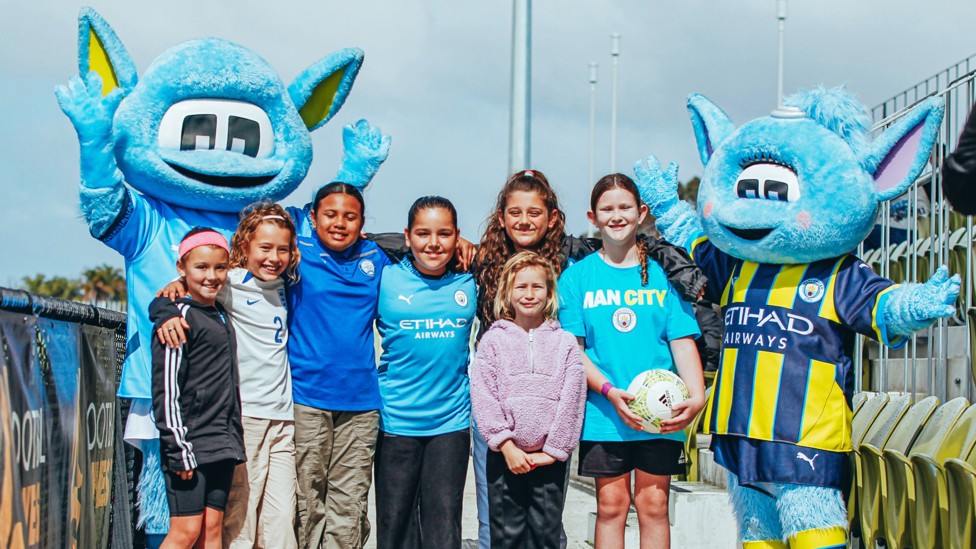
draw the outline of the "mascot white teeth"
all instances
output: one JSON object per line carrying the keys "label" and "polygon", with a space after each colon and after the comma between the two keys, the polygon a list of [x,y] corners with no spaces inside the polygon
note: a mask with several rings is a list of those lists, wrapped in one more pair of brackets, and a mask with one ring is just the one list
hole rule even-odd
{"label": "mascot white teeth", "polygon": [[719,369],[704,416],[704,426],[712,435],[716,460],[730,471],[730,490],[743,548],[807,548],[846,547],[845,491],[850,487],[849,460],[854,368],[849,355],[857,332],[897,349],[913,332],[953,313],[961,282],[941,266],[927,283],[898,285],[879,276],[851,253],[873,227],[880,203],[904,193],[924,169],[944,115],[941,99],[924,100],[872,142],[866,110],[843,89],[819,89],[791,96],[770,115],[736,128],[724,112],[699,94],[687,100],[704,169],[699,189],[697,213],[677,196],[677,165],[663,171],[654,156],[634,166],[642,196],[668,241],[686,246],[708,279],[708,298],[722,305],[726,330]]}
{"label": "mascot white teeth", "polygon": [[[351,88],[364,58],[361,49],[343,49],[310,65],[288,88],[265,60],[238,44],[215,38],[193,40],[174,46],[159,56],[140,78],[128,53],[108,23],[93,10],[84,7],[79,15],[79,75],[56,90],[58,102],[78,133],[81,159],[81,206],[92,235],[124,256],[128,289],[127,355],[117,395],[134,400],[125,439],[139,445],[145,457],[139,485],[139,504],[147,535],[166,534],[169,520],[155,427],[149,416],[151,405],[151,326],[147,308],[156,291],[171,281],[177,243],[188,230],[199,225],[213,227],[229,238],[237,226],[238,212],[246,205],[263,199],[280,200],[296,189],[307,174],[312,158],[311,130],[319,128],[338,112]],[[344,129],[345,154],[337,179],[364,188],[388,154],[389,138],[362,121]],[[310,234],[305,210],[290,208],[301,233]]]}

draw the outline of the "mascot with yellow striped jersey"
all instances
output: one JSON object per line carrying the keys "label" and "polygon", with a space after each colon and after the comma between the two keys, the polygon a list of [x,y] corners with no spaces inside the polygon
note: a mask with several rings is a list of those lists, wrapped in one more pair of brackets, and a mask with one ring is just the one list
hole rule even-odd
{"label": "mascot with yellow striped jersey", "polygon": [[880,203],[906,192],[925,167],[940,126],[944,108],[939,98],[926,99],[871,142],[867,112],[845,89],[819,89],[792,96],[769,115],[736,128],[725,113],[703,96],[693,94],[687,101],[704,169],[698,193],[698,212],[677,197],[677,165],[663,171],[654,156],[634,166],[642,196],[657,219],[657,226],[669,241],[684,244],[708,278],[708,298],[723,307],[725,330],[721,360],[704,419],[716,460],[730,471],[730,490],[743,548],[809,548],[846,547],[847,518],[844,493],[850,486],[851,423],[854,369],[850,356],[856,334],[863,334],[893,348],[901,347],[912,333],[952,314],[961,283],[941,266],[927,283],[898,285],[878,275],[851,253],[873,228]]}

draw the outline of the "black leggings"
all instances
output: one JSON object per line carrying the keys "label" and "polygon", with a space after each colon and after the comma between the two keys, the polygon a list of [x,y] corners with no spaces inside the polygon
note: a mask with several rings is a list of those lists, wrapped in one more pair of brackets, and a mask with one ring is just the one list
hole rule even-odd
{"label": "black leggings", "polygon": [[459,549],[461,545],[461,512],[470,445],[470,432],[466,430],[426,437],[396,436],[380,431],[376,445],[374,471],[375,479],[377,549],[397,549],[432,548]]}
{"label": "black leggings", "polygon": [[488,450],[486,462],[486,474],[488,485],[491,543],[491,549],[559,549],[562,529],[562,515],[568,481],[568,462],[560,461],[534,469],[528,473],[516,475],[509,470],[503,453]]}

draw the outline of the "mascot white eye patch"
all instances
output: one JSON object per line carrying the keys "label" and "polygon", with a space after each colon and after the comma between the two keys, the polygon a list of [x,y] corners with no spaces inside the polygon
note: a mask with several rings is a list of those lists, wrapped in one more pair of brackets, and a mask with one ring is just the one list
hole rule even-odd
{"label": "mascot white eye patch", "polygon": [[268,158],[273,152],[274,136],[270,119],[264,110],[250,103],[230,100],[206,99],[193,99],[178,102],[169,107],[159,123],[158,142],[160,148],[174,150],[226,150],[257,158]]}
{"label": "mascot white eye patch", "polygon": [[745,168],[740,175],[735,185],[735,191],[738,198],[775,200],[785,202],[794,202],[800,199],[800,190],[797,176],[793,170],[781,165],[769,163],[756,163]]}

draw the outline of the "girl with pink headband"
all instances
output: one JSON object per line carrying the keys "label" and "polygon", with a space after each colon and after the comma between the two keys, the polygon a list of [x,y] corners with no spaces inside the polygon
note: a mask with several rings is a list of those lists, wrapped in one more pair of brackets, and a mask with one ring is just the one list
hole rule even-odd
{"label": "girl with pink headband", "polygon": [[[220,545],[223,514],[235,466],[246,459],[242,433],[235,335],[224,308],[215,300],[228,279],[229,247],[226,239],[211,228],[198,228],[189,231],[180,244],[177,271],[186,284],[187,295],[175,302],[181,316],[195,327],[175,350],[153,339],[152,354],[152,397],[156,423],[160,433],[161,466],[164,472],[170,515],[170,528],[163,546],[191,548],[199,540]],[[168,298],[157,298],[150,306],[150,317],[158,307],[173,306]]]}

